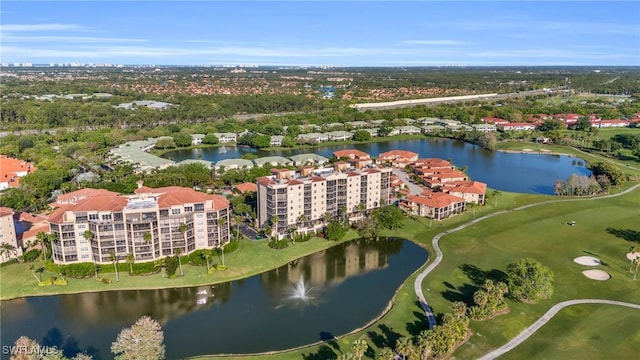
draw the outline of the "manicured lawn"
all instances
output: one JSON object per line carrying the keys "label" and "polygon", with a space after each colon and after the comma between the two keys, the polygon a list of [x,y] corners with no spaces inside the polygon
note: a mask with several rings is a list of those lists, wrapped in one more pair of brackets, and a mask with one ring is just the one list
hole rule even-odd
{"label": "manicured lawn", "polygon": [[609,139],[616,135],[623,134],[627,134],[640,135],[640,128],[600,128],[599,130],[598,128],[598,133],[597,138],[602,139]]}
{"label": "manicured lawn", "polygon": [[[161,274],[142,276],[130,276],[126,273],[120,272],[120,282],[115,281],[115,273],[105,273],[100,276],[114,280],[111,284],[104,284],[97,282],[92,278],[79,280],[69,278],[68,286],[53,286],[39,287],[29,269],[30,264],[15,264],[4,267],[0,270],[0,299],[9,299],[23,296],[46,295],[65,293],[117,290],[126,289],[145,289],[190,286],[223,282],[248,277],[281,266],[292,260],[332,246],[337,243],[315,238],[307,242],[298,243],[281,250],[275,250],[268,247],[266,240],[256,241],[242,240],[238,250],[225,256],[225,264],[229,268],[224,271],[217,271],[212,274],[207,274],[206,267],[183,264],[185,276],[171,279],[163,278]],[[45,272],[42,279],[57,275]],[[113,271],[112,266],[102,265],[109,271]],[[354,238],[356,234],[351,234],[350,238]],[[37,261],[36,266],[42,263]],[[218,258],[214,262],[219,263]]]}
{"label": "manicured lawn", "polygon": [[[624,258],[629,246],[639,244],[617,236],[637,231],[640,215],[640,189],[618,198],[556,203],[501,215],[442,238],[440,245],[444,253],[444,260],[436,270],[426,278],[423,288],[436,313],[448,312],[451,302],[457,300],[467,300],[484,278],[498,277],[507,264],[523,257],[532,257],[551,268],[555,275],[555,293],[552,299],[532,305],[509,301],[510,313],[486,322],[472,322],[471,327],[474,333],[470,341],[458,349],[455,355],[459,358],[472,358],[477,357],[505,343],[533,322],[554,304],[561,301],[580,298],[602,298],[636,302],[640,299],[640,287],[628,272],[629,262]],[[587,268],[574,263],[571,259],[584,255],[592,255],[601,259],[605,265],[598,267],[612,274],[612,279],[604,282],[589,280],[580,273]],[[567,226],[566,221],[576,220],[577,226]],[[622,321],[622,315],[617,315],[617,319]]]}
{"label": "manicured lawn", "polygon": [[607,305],[586,304],[573,306],[563,310],[533,336],[510,352],[499,358],[502,359],[626,359],[637,358],[640,341],[640,310]]}

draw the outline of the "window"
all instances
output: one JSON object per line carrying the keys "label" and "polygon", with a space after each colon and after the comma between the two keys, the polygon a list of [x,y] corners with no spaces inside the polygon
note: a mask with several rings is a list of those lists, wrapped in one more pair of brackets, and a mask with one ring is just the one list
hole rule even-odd
{"label": "window", "polygon": [[172,210],[172,215],[178,215],[180,214],[180,210],[179,208],[175,208],[173,209]]}
{"label": "window", "polygon": [[112,218],[111,214],[105,214],[103,215],[102,216],[102,220],[105,221],[110,221]]}
{"label": "window", "polygon": [[84,224],[78,224],[77,228],[80,229],[85,229],[86,227],[86,225]]}
{"label": "window", "polygon": [[193,207],[191,206],[185,206],[184,209],[185,212],[191,212],[193,211]]}
{"label": "window", "polygon": [[88,216],[89,220],[97,220],[99,219],[98,214],[89,214]]}
{"label": "window", "polygon": [[88,259],[89,257],[89,255],[82,255],[81,258],[84,259]]}

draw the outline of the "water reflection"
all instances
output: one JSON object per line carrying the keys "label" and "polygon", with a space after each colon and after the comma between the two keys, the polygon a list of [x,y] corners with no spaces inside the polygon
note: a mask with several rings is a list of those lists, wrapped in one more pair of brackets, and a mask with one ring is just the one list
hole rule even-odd
{"label": "water reflection", "polygon": [[[365,324],[383,311],[399,285],[426,260],[426,251],[411,242],[395,239],[380,239],[379,241],[361,240],[343,244],[303,258],[274,270],[239,281],[199,287],[153,290],[119,291],[27,298],[2,302],[1,313],[2,345],[11,344],[22,334],[38,340],[66,344],[68,349],[90,349],[95,359],[111,358],[110,345],[122,328],[130,325],[143,315],[149,315],[162,322],[168,358],[181,358],[202,354],[227,353],[248,353],[284,349],[318,341],[321,333],[343,334]],[[304,311],[296,311],[294,305],[285,303],[292,288],[302,277],[307,298],[314,298],[303,306]]]}

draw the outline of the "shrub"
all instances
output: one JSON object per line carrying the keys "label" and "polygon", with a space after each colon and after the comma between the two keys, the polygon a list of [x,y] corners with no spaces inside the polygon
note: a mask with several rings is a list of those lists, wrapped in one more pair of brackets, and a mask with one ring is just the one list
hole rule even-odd
{"label": "shrub", "polygon": [[212,274],[216,272],[217,270],[215,266],[211,266],[208,271],[208,274]]}
{"label": "shrub", "polygon": [[218,264],[220,265],[216,265],[215,268],[218,270],[222,271],[227,270],[227,266],[225,265]]}
{"label": "shrub", "polygon": [[107,278],[100,278],[100,282],[102,282],[104,284],[111,284],[112,280]]}
{"label": "shrub", "polygon": [[65,286],[68,285],[68,281],[62,278],[55,278],[54,282],[53,280],[53,285]]}
{"label": "shrub", "polygon": [[224,248],[224,253],[227,254],[231,253],[235,251],[239,248],[239,244],[238,241],[230,241]]}
{"label": "shrub", "polygon": [[16,258],[12,259],[11,259],[5,262],[0,264],[0,268],[13,264],[17,263],[18,261],[18,259],[14,259]]}
{"label": "shrub", "polygon": [[274,238],[270,240],[268,244],[270,248],[277,249],[282,249],[288,247],[288,243],[287,239],[284,239],[278,240]]}
{"label": "shrub", "polygon": [[312,233],[308,233],[306,234],[296,234],[294,237],[295,242],[307,242],[307,241],[311,240],[314,235]]}
{"label": "shrub", "polygon": [[204,254],[204,250],[197,250],[187,256],[187,262],[192,265],[197,266],[205,266],[206,264],[206,260],[203,255]]}
{"label": "shrub", "polygon": [[57,273],[59,272],[69,277],[79,279],[91,277],[95,274],[95,267],[94,263],[86,262],[59,266],[51,262],[47,262],[45,266],[46,266],[47,270],[51,272]]}
{"label": "shrub", "polygon": [[167,276],[171,278],[176,276],[175,275],[176,271],[179,265],[178,257],[176,256],[170,256],[165,258],[165,267],[167,275]]}
{"label": "shrub", "polygon": [[32,249],[26,252],[20,257],[23,262],[32,262],[36,260],[40,256],[41,252],[41,250],[37,249]]}
{"label": "shrub", "polygon": [[56,277],[54,277],[44,280],[38,282],[38,286],[50,286],[54,284],[55,278]]}

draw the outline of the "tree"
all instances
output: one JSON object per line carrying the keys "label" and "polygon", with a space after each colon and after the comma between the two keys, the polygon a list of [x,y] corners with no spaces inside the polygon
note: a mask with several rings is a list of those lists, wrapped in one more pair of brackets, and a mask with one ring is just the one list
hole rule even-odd
{"label": "tree", "polygon": [[326,239],[332,241],[338,241],[342,239],[346,234],[347,230],[341,221],[332,221],[325,227],[324,231]]}
{"label": "tree", "polygon": [[[94,234],[91,230],[87,230],[83,232],[83,238],[88,241],[90,241],[94,238]],[[98,266],[94,255],[92,257],[94,265],[95,274],[96,282],[98,279]]]}
{"label": "tree", "polygon": [[588,169],[592,171],[593,175],[597,177],[600,175],[604,175],[608,177],[612,185],[622,185],[624,182],[624,173],[616,166],[611,163],[607,162],[593,162],[588,165]]}
{"label": "tree", "polygon": [[462,318],[466,317],[467,311],[467,305],[463,302],[459,301],[455,301],[457,302],[452,303],[451,307],[452,313],[456,318]]}
{"label": "tree", "polygon": [[191,145],[192,143],[192,139],[190,135],[182,133],[179,133],[173,136],[173,140],[178,147],[187,147]]}
{"label": "tree", "polygon": [[590,121],[587,117],[583,116],[580,116],[574,126],[573,126],[575,130],[585,131],[589,131],[592,129],[592,125]]}
{"label": "tree", "polygon": [[371,133],[365,130],[359,130],[355,132],[354,135],[353,139],[356,141],[367,141],[371,140]]}
{"label": "tree", "polygon": [[379,209],[375,212],[373,216],[377,216],[381,227],[391,230],[401,227],[404,221],[405,217],[403,212],[397,206],[393,205],[389,205]]}
{"label": "tree", "polygon": [[162,149],[171,149],[176,147],[176,144],[173,139],[165,138],[158,140],[155,144],[155,148]]}
{"label": "tree", "polygon": [[46,269],[46,268],[42,266],[36,267],[33,265],[31,265],[29,269],[37,281],[40,282],[42,281],[42,274]]}
{"label": "tree", "polygon": [[14,345],[11,349],[11,360],[36,360],[40,358],[39,353],[40,346],[37,341],[34,340],[25,336],[21,336],[16,340]]}
{"label": "tree", "polygon": [[125,328],[119,333],[116,340],[111,344],[111,351],[115,356],[115,360],[128,360],[132,359],[141,360],[157,360],[165,358],[165,354],[164,335],[159,322],[147,316],[144,316],[139,319],[131,327]]}
{"label": "tree", "polygon": [[36,236],[35,240],[28,245],[29,247],[33,246],[40,245],[42,249],[42,254],[45,261],[48,259],[48,254],[51,253],[51,245],[52,241],[56,239],[55,234],[48,234],[44,232],[38,232]]}
{"label": "tree", "polygon": [[377,354],[376,359],[385,360],[394,360],[395,358],[395,354],[392,349],[388,348],[384,347],[386,348],[381,349],[381,351]]}
{"label": "tree", "polygon": [[222,217],[220,217],[216,220],[218,233],[219,244],[222,244],[222,228],[226,223],[226,218]]}
{"label": "tree", "polygon": [[275,236],[277,236],[278,232],[278,226],[279,218],[277,215],[273,215],[270,219],[271,224],[273,229],[275,233]]}
{"label": "tree", "polygon": [[411,356],[414,353],[415,349],[413,345],[412,340],[410,337],[400,337],[396,342],[395,348],[396,352],[397,352],[402,355],[402,359],[404,360]]}
{"label": "tree", "polygon": [[133,265],[135,262],[135,255],[132,253],[127,253],[126,258],[126,263],[129,264],[130,270],[130,275],[133,275]]}
{"label": "tree", "polygon": [[219,142],[218,138],[214,135],[212,134],[208,134],[204,136],[202,140],[202,143],[211,145],[218,144]]}
{"label": "tree", "polygon": [[361,360],[364,355],[368,349],[369,347],[366,341],[361,339],[357,339],[353,342],[351,350],[354,355],[358,360]]}
{"label": "tree", "polygon": [[178,261],[180,272],[182,277],[183,275],[184,277],[183,267],[182,269],[181,260],[181,254],[183,253],[183,249],[181,248],[177,248],[175,251]]}
{"label": "tree", "polygon": [[119,274],[117,265],[119,260],[119,259],[115,252],[113,251],[111,251],[109,255],[109,258],[113,265],[114,265],[114,269],[116,274],[116,281],[119,282]]}
{"label": "tree", "polygon": [[362,219],[355,223],[355,227],[358,231],[358,235],[363,238],[377,238],[379,235],[381,227],[377,217],[373,216],[369,217],[366,217]]}
{"label": "tree", "polygon": [[514,263],[509,264],[506,269],[508,282],[508,291],[516,298],[522,301],[532,302],[536,302],[541,299],[550,298],[553,292],[553,284],[554,274],[550,269],[544,266],[534,259],[530,258],[524,258]]}
{"label": "tree", "polygon": [[0,257],[6,255],[7,259],[8,258],[12,255],[17,256],[17,251],[16,247],[9,243],[3,242],[0,246]]}
{"label": "tree", "polygon": [[637,280],[637,277],[638,269],[640,266],[640,255],[636,255],[633,262],[636,266],[635,268],[633,280]]}
{"label": "tree", "polygon": [[152,234],[150,232],[147,232],[143,233],[143,241],[146,243],[150,243],[152,239]]}

